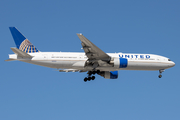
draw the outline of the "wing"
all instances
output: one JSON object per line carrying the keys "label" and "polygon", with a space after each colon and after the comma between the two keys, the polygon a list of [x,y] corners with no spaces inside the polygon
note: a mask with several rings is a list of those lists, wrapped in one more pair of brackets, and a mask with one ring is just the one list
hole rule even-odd
{"label": "wing", "polygon": [[110,61],[111,59],[111,57],[104,52],[90,41],[85,37],[81,34],[77,34],[77,35],[81,41],[82,42],[81,44],[83,48],[85,53],[89,60],[93,60],[97,61],[95,60]]}

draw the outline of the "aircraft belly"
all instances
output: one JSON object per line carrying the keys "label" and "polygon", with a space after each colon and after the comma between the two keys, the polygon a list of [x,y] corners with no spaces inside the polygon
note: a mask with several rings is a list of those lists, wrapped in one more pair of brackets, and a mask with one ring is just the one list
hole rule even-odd
{"label": "aircraft belly", "polygon": [[53,61],[47,60],[30,60],[26,61],[22,61],[25,62],[33,64],[42,66],[52,68],[56,68],[60,69],[58,68],[65,69],[74,68],[72,67],[75,62],[76,64],[76,61],[55,61],[51,60]]}
{"label": "aircraft belly", "polygon": [[156,70],[165,69],[169,68],[168,64],[163,62],[153,62],[147,61],[149,62],[143,61],[128,61],[128,65],[126,69],[125,67],[124,70]]}
{"label": "aircraft belly", "polygon": [[121,70],[113,67],[97,67],[96,69],[100,70],[101,71],[114,71]]}

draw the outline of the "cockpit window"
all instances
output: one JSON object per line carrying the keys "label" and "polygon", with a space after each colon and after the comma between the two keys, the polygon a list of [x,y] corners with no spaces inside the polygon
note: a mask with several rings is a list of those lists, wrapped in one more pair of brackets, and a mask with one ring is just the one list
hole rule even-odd
{"label": "cockpit window", "polygon": [[168,61],[171,61],[169,58]]}

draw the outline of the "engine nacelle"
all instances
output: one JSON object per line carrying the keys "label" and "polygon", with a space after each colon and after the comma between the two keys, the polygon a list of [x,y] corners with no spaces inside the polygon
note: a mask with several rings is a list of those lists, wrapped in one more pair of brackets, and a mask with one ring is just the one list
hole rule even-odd
{"label": "engine nacelle", "polygon": [[107,79],[117,79],[118,77],[118,71],[109,71],[111,72],[107,71],[102,71],[104,72],[101,72],[98,74]]}
{"label": "engine nacelle", "polygon": [[115,65],[113,66],[116,68],[126,68],[128,64],[128,60],[125,58],[114,58],[110,61],[110,63]]}

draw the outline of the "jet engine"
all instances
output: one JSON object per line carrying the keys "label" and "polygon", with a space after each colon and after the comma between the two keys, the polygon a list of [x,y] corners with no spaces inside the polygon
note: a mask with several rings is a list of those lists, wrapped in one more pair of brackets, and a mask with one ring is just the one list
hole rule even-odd
{"label": "jet engine", "polygon": [[103,71],[98,74],[107,79],[117,79],[118,77],[118,71]]}

